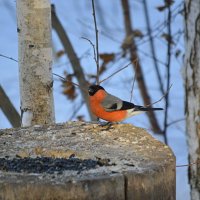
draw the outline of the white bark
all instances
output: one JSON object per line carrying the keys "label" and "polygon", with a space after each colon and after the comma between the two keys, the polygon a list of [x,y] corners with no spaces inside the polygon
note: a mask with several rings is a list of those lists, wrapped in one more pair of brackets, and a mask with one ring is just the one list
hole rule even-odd
{"label": "white bark", "polygon": [[186,104],[187,131],[188,140],[189,154],[189,163],[197,162],[197,164],[191,166],[189,170],[189,179],[191,187],[191,200],[200,200],[200,0],[185,0],[185,42],[186,46],[185,61],[185,70]]}
{"label": "white bark", "polygon": [[52,88],[53,84],[52,77],[52,57],[51,24],[51,9],[49,0],[17,0],[17,14],[18,30],[19,46],[20,86],[21,100],[22,122],[22,126],[27,126],[37,124],[48,124],[54,122],[54,112],[53,99]]}

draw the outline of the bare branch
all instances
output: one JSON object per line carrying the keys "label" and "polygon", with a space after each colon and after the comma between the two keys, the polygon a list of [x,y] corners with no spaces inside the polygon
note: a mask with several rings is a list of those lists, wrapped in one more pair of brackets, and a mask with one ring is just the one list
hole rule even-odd
{"label": "bare branch", "polygon": [[[152,29],[152,37],[158,37],[167,25],[168,24],[168,20],[164,20],[163,22],[159,23],[156,24]],[[171,18],[174,20],[177,15],[180,14],[181,10],[183,10],[183,7],[184,3],[182,2],[175,7],[174,8],[171,12],[172,13]],[[146,34],[144,34],[143,40],[142,40],[137,44],[138,46],[143,44],[147,42],[149,42],[149,37],[148,33]]]}
{"label": "bare branch", "polygon": [[93,15],[95,27],[96,41],[96,58],[97,64],[96,62],[97,66],[97,85],[99,85],[99,53],[98,38],[98,32],[96,20],[95,8],[94,4],[94,0],[92,0],[92,3]]}
{"label": "bare branch", "polygon": [[[100,34],[103,35],[111,40],[116,42],[120,44],[121,42],[119,39],[115,38],[110,34],[105,31],[101,30],[98,30],[98,33],[102,33]],[[78,19],[78,22],[83,26],[85,27],[83,28],[86,28],[90,30],[94,29],[93,28],[91,25],[80,19]]]}
{"label": "bare branch", "polygon": [[83,37],[80,37],[83,39],[88,41],[91,45],[93,49],[94,59],[97,66],[97,60],[96,53],[95,46],[92,42],[92,41],[87,38]]}
{"label": "bare branch", "polygon": [[178,119],[167,124],[168,127],[179,122],[187,120],[184,118],[180,118],[182,119]]}
{"label": "bare branch", "polygon": [[[152,59],[154,59],[153,56],[144,51],[140,49],[138,49],[139,52],[148,57]],[[166,67],[166,63],[157,58],[155,58],[156,62],[161,64],[162,65]]]}
{"label": "bare branch", "polygon": [[[80,62],[83,58],[86,58],[89,54],[90,49],[88,49],[79,57],[78,58]],[[55,67],[60,68],[58,67],[66,66],[70,64],[70,61],[66,61],[66,62],[55,65]]]}
{"label": "bare branch", "polygon": [[21,121],[20,116],[10,100],[1,86],[0,87],[0,107],[13,127],[20,127],[21,123]]}
{"label": "bare branch", "polygon": [[150,19],[148,10],[147,5],[147,0],[143,0],[143,4],[145,17],[146,21],[147,28],[147,32],[149,36],[150,47],[151,49],[153,61],[156,73],[158,80],[161,93],[162,94],[164,94],[163,84],[162,81],[159,69],[158,62],[157,62],[155,49],[154,42],[152,35],[152,33],[150,23]]}
{"label": "bare branch", "polygon": [[146,105],[146,107],[150,107],[155,104],[159,102],[167,96],[173,84],[171,84],[168,89],[160,99],[148,105]]}
{"label": "bare branch", "polygon": [[129,63],[125,66],[115,72],[106,78],[100,81],[99,80],[99,84],[100,84],[105,81],[107,80],[118,73],[126,68],[133,63],[131,62]]}
{"label": "bare branch", "polygon": [[78,84],[68,80],[61,76],[57,74],[53,73],[52,72],[53,75],[59,77],[62,81],[66,81],[69,82],[78,87],[86,92],[89,92],[84,88],[83,88]]}
{"label": "bare branch", "polygon": [[17,62],[19,61],[11,57],[0,54],[0,57],[6,58],[16,62]]}
{"label": "bare branch", "polygon": [[[164,124],[164,131],[163,129],[164,140],[167,145],[168,142],[167,136],[166,133],[167,135],[167,131],[168,125],[167,127],[168,119],[168,115],[169,101],[169,97],[168,92],[165,97],[165,101],[166,101],[165,105],[165,109]],[[170,74],[171,58],[171,43],[172,42],[168,41],[167,50],[167,62],[166,66],[167,70],[167,88],[169,91],[170,85]],[[168,20],[167,22],[168,34],[169,36],[173,35],[171,33],[171,6],[168,6]]]}
{"label": "bare branch", "polygon": [[[154,38],[158,37],[163,30],[167,25],[167,20],[164,20],[164,21],[160,23],[156,23],[156,24],[152,29],[152,37]],[[171,12],[172,12],[172,19],[174,20],[177,15],[180,14],[180,13],[183,8],[183,2],[182,2],[175,7],[173,9]],[[114,38],[113,35],[110,34],[102,30],[98,30],[101,34],[113,41],[118,43],[121,44],[121,42],[118,38]],[[144,33],[143,39],[139,42],[138,41],[137,46],[143,45],[144,44],[148,42],[149,42],[149,36],[148,31],[145,35]],[[78,23],[79,22],[85,27],[89,29],[93,29],[93,28],[90,24],[86,23],[82,20],[78,19]],[[158,62],[158,59],[157,60]]]}
{"label": "bare branch", "polygon": [[54,5],[52,5],[52,26],[56,31],[62,43],[69,58],[75,75],[77,79],[81,89],[81,93],[86,103],[90,117],[92,120],[96,120],[90,109],[88,98],[88,95],[83,88],[87,88],[88,86],[87,82],[85,78],[84,73],[78,58],[72,45],[67,34],[64,29],[56,14]]}
{"label": "bare branch", "polygon": [[136,79],[136,73],[138,65],[138,61],[137,63],[138,59],[136,62],[136,68],[134,76],[132,85],[131,90],[130,102],[132,102],[133,94],[134,86]]}
{"label": "bare branch", "polygon": [[69,118],[69,121],[71,121],[76,115],[81,108],[84,104],[84,101],[81,101],[81,102],[78,107],[77,107]]}
{"label": "bare branch", "polygon": [[[145,81],[141,64],[139,58],[136,44],[133,37],[133,39],[132,42],[130,44],[128,49],[130,54],[130,61],[132,62],[133,68],[136,74],[136,80],[137,80],[141,95],[145,104],[151,104],[151,99],[149,95]],[[126,37],[130,36],[132,33],[132,28],[131,15],[130,13],[128,0],[121,0],[122,8],[123,8],[124,20],[125,27],[126,33]],[[153,130],[157,133],[161,133],[162,132],[157,120],[154,112],[153,111],[149,111],[147,114]],[[138,63],[137,70],[135,62],[137,59]]]}
{"label": "bare branch", "polygon": [[194,162],[192,163],[180,165],[176,165],[177,169],[179,167],[186,167],[191,166],[195,164],[198,164],[200,162]]}

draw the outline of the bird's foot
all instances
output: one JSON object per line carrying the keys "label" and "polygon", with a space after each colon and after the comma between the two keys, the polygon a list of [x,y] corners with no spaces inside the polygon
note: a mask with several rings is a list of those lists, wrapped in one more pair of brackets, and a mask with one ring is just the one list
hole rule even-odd
{"label": "bird's foot", "polygon": [[108,126],[114,124],[111,122],[101,122],[99,121],[101,127],[103,127]]}
{"label": "bird's foot", "polygon": [[106,128],[101,130],[109,130],[114,128],[113,125],[118,123],[116,122],[101,122],[100,125],[102,128]]}

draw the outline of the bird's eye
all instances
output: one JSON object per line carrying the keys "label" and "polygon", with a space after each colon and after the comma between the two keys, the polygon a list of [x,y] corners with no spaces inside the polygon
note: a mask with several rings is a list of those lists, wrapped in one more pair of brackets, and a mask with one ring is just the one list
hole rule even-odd
{"label": "bird's eye", "polygon": [[88,90],[89,94],[90,93],[94,92],[93,88],[90,87]]}
{"label": "bird's eye", "polygon": [[94,95],[96,91],[94,87],[89,87],[88,90],[88,92],[90,96]]}

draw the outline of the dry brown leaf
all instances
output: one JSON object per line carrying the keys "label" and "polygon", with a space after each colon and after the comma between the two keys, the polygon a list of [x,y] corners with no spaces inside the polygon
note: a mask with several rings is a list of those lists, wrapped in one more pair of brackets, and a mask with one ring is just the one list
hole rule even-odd
{"label": "dry brown leaf", "polygon": [[175,44],[172,37],[170,37],[172,36],[166,33],[164,33],[160,36],[163,38],[169,43],[173,45]]}
{"label": "dry brown leaf", "polygon": [[103,61],[105,64],[106,64],[114,60],[115,56],[115,54],[113,53],[102,53],[104,54],[100,54],[99,56]]}
{"label": "dry brown leaf", "polygon": [[177,49],[175,53],[175,57],[178,58],[180,55],[181,54],[181,50],[179,49]]}
{"label": "dry brown leaf", "polygon": [[161,12],[165,10],[167,7],[166,5],[162,5],[164,6],[160,6],[156,7],[157,10]]}
{"label": "dry brown leaf", "polygon": [[115,59],[115,54],[113,53],[103,53],[99,55],[103,62],[99,70],[99,75],[101,75],[106,69],[106,64],[107,64]]}
{"label": "dry brown leaf", "polygon": [[165,5],[171,6],[174,2],[174,0],[165,0]]}
{"label": "dry brown leaf", "polygon": [[99,70],[99,75],[101,75],[106,69],[106,64],[102,63],[102,64]]}
{"label": "dry brown leaf", "polygon": [[126,37],[123,42],[121,46],[122,49],[126,50],[128,47],[129,49],[129,47],[132,43],[134,35],[133,34],[132,32],[131,34]]}
{"label": "dry brown leaf", "polygon": [[163,11],[174,3],[174,0],[165,0],[165,4],[161,6],[156,7],[158,11],[162,12]]}
{"label": "dry brown leaf", "polygon": [[59,58],[65,54],[65,51],[63,50],[61,50],[56,53],[56,57]]}
{"label": "dry brown leaf", "polygon": [[63,94],[67,96],[68,99],[73,100],[77,97],[76,90],[76,88],[71,81],[72,81],[72,79],[73,75],[71,74],[67,74],[66,70],[65,73],[64,71],[66,81],[63,80],[62,83],[62,87],[64,88],[63,90]]}
{"label": "dry brown leaf", "polygon": [[142,32],[138,29],[133,30],[132,32],[135,38],[136,37],[142,38],[144,36]]}

